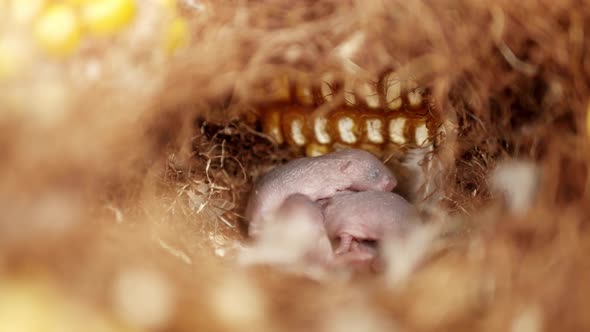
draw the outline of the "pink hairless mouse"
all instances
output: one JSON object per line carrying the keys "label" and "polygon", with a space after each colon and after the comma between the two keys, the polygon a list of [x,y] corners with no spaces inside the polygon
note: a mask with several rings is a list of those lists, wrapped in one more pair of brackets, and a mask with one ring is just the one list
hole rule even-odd
{"label": "pink hairless mouse", "polygon": [[305,196],[313,202],[331,197],[339,191],[391,191],[395,186],[397,182],[390,170],[377,158],[370,153],[362,150],[349,149],[317,157],[297,159],[276,168],[262,177],[255,186],[249,200],[246,212],[246,217],[249,222],[249,235],[255,237],[260,231],[267,219],[274,217],[278,210],[288,197],[295,194],[300,194]]}
{"label": "pink hairless mouse", "polygon": [[305,223],[309,230],[308,237],[312,240],[313,244],[308,249],[307,257],[312,261],[316,261],[326,263],[330,263],[334,257],[331,243],[325,228],[323,212],[320,205],[312,201],[307,197],[301,194],[295,194],[288,197],[281,206],[277,214],[277,221],[284,223]]}
{"label": "pink hairless mouse", "polygon": [[397,238],[403,236],[415,225],[414,220],[416,212],[413,206],[400,196],[394,193],[377,191],[355,192],[345,191],[337,193],[330,198],[314,202],[304,195],[298,194],[289,196],[279,210],[277,221],[291,223],[307,223],[309,231],[306,239],[310,244],[307,250],[307,257],[312,261],[321,262],[327,266],[344,266],[358,272],[378,270],[378,247],[385,238]]}
{"label": "pink hairless mouse", "polygon": [[382,239],[388,236],[397,236],[402,235],[409,231],[413,226],[412,220],[416,217],[416,212],[413,206],[400,196],[394,193],[378,191],[368,191],[364,192],[347,192],[339,193],[324,202],[324,224],[329,238],[335,245],[334,253],[336,257],[346,261],[351,265],[364,266],[372,264],[377,256],[377,246]]}

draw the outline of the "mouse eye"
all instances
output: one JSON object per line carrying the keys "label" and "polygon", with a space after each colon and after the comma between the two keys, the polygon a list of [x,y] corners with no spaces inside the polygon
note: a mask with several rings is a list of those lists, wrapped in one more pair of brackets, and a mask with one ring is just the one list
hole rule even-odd
{"label": "mouse eye", "polygon": [[368,175],[368,179],[371,180],[376,180],[380,178],[381,172],[377,169],[372,169],[374,170],[369,171]]}

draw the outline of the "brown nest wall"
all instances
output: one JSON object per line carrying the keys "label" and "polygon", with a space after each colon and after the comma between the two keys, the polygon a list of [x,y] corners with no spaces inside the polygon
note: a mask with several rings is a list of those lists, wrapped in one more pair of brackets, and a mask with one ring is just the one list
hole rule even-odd
{"label": "brown nest wall", "polygon": [[[154,52],[165,15],[153,9],[155,1],[137,1],[140,9],[131,29],[112,40],[87,41],[77,53],[57,60],[36,52],[20,76],[4,79],[0,97],[0,205],[0,278],[4,295],[0,301],[0,322],[24,331],[33,326],[29,317],[38,317],[40,326],[102,327],[106,330],[193,331],[197,330],[340,331],[344,330],[473,331],[589,330],[589,236],[588,224],[588,138],[586,125],[590,70],[590,5],[583,1],[289,1],[217,1],[213,3],[181,2],[177,9],[190,27],[190,43],[171,57],[161,57]],[[241,210],[254,178],[274,165],[297,156],[262,137],[246,119],[263,98],[255,87],[277,75],[317,77],[328,68],[344,75],[374,76],[386,69],[407,73],[429,90],[439,115],[451,124],[436,155],[443,165],[437,184],[444,204],[437,214],[443,222],[459,223],[464,231],[440,248],[423,241],[404,249],[413,273],[403,278],[396,274],[319,283],[268,268],[245,269],[234,264],[235,253],[242,244]],[[10,20],[2,26],[4,34],[26,35],[22,27]],[[524,210],[514,210],[516,200],[526,201]],[[496,181],[509,183],[500,186],[507,194],[494,191]],[[503,176],[493,172],[498,165],[507,165]],[[346,68],[350,60],[359,68],[352,74]],[[540,170],[533,186],[525,180]],[[517,159],[524,170],[504,161]],[[89,69],[98,62],[100,75]]]}

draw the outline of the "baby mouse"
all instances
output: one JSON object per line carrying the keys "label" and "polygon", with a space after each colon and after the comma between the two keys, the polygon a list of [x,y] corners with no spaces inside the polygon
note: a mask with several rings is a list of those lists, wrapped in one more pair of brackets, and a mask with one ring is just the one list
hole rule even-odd
{"label": "baby mouse", "polygon": [[268,219],[274,218],[279,208],[289,196],[296,194],[304,195],[313,202],[331,197],[339,191],[378,191],[389,192],[396,186],[397,180],[389,169],[376,157],[367,151],[355,149],[348,149],[316,157],[296,159],[274,169],[262,177],[255,185],[246,207],[246,218],[249,223],[249,235],[255,238]]}
{"label": "baby mouse", "polygon": [[361,266],[371,264],[378,256],[377,248],[381,240],[386,237],[393,237],[404,236],[416,225],[415,220],[417,213],[414,207],[399,195],[391,192],[375,191],[367,191],[363,192],[344,192],[336,194],[331,198],[322,202],[324,215],[324,223],[329,239],[334,245],[334,253],[337,258],[349,260],[353,264]]}

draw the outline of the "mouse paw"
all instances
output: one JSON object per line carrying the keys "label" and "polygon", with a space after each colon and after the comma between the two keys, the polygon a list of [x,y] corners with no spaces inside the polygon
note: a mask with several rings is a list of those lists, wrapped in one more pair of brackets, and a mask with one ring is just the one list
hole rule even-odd
{"label": "mouse paw", "polygon": [[349,252],[354,241],[354,237],[352,235],[345,233],[344,233],[339,236],[340,241],[338,246],[335,251],[334,250],[335,255],[340,255]]}

